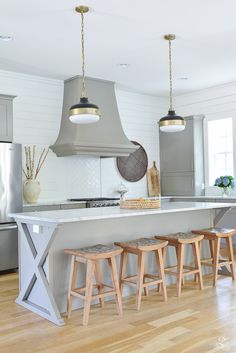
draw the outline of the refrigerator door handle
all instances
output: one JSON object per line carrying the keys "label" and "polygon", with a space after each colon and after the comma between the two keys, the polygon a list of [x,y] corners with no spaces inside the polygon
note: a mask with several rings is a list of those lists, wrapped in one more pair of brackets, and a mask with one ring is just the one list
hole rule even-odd
{"label": "refrigerator door handle", "polygon": [[17,229],[17,225],[16,224],[12,224],[10,225],[1,225],[0,227],[0,231],[4,231],[9,230]]}

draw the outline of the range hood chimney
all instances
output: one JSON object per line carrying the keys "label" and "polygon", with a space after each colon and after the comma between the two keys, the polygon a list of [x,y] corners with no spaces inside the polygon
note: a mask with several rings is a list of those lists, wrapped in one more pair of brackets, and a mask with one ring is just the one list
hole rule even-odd
{"label": "range hood chimney", "polygon": [[88,78],[86,78],[87,87],[91,101],[98,105],[101,111],[101,118],[97,123],[84,125],[76,124],[72,123],[68,117],[68,113],[71,106],[79,101],[79,96],[81,81],[81,77],[77,76],[64,81],[64,97],[61,123],[59,135],[54,145],[50,146],[51,150],[59,157],[75,155],[90,155],[104,157],[108,157],[127,156],[138,148],[129,141],[124,132],[120,121],[113,82]]}

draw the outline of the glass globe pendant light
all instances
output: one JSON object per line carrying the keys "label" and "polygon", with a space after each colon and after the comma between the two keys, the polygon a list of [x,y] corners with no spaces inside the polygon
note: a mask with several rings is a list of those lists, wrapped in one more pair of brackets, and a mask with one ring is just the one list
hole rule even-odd
{"label": "glass globe pendant light", "polygon": [[69,118],[72,123],[81,124],[86,124],[95,123],[99,121],[101,114],[98,106],[90,102],[89,102],[86,91],[85,72],[85,61],[84,38],[84,13],[87,13],[90,9],[86,6],[76,6],[75,11],[81,14],[81,32],[82,54],[82,90],[80,100],[80,102],[72,106],[69,111]]}
{"label": "glass globe pendant light", "polygon": [[172,94],[173,96],[172,83],[172,70],[171,41],[175,39],[176,38],[174,34],[169,34],[164,36],[164,39],[168,41],[169,43],[169,74],[170,84],[169,105],[169,110],[167,115],[160,119],[159,124],[160,130],[164,132],[179,132],[184,130],[186,124],[185,120],[181,117],[177,115],[173,109],[173,101]]}

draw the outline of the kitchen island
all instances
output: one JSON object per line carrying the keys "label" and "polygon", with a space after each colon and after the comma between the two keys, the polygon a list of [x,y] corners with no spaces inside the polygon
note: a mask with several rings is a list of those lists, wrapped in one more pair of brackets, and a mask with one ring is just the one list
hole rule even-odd
{"label": "kitchen island", "polygon": [[[176,202],[162,201],[161,207],[157,209],[143,210],[125,210],[118,207],[112,207],[49,211],[19,213],[10,215],[16,219],[19,231],[19,295],[16,302],[21,305],[58,325],[63,325],[64,321],[60,313],[66,312],[66,300],[69,275],[69,257],[63,253],[64,248],[76,248],[100,243],[107,244],[117,241],[123,241],[145,236],[150,236],[173,233],[180,231],[188,231],[192,229],[209,227],[217,224],[231,207],[236,207],[235,203]],[[148,264],[149,272],[156,271],[154,258],[150,258]],[[172,252],[169,248],[167,259],[170,265],[175,260]],[[128,268],[128,272],[135,272],[135,259]],[[81,300],[74,300],[74,309],[82,306]],[[84,280],[85,276],[83,267],[79,273],[79,280]],[[104,269],[105,282],[109,282],[109,277]],[[130,290],[126,289],[123,294],[126,295],[130,294]],[[189,258],[191,262],[191,255],[188,251]]]}

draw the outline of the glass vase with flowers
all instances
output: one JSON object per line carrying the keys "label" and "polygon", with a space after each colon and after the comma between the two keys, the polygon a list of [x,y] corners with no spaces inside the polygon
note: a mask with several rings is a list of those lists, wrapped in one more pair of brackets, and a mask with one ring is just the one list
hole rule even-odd
{"label": "glass vase with flowers", "polygon": [[230,190],[234,189],[235,185],[235,181],[234,177],[229,175],[224,175],[226,176],[221,176],[216,179],[215,182],[214,186],[216,186],[222,189],[222,195],[223,197],[227,197],[230,196]]}

